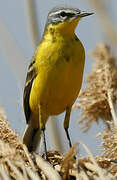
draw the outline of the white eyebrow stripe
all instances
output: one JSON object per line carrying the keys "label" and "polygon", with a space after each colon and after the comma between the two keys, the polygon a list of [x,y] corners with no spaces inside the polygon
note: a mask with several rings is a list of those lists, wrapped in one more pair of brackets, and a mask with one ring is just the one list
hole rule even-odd
{"label": "white eyebrow stripe", "polygon": [[[65,10],[67,9],[61,9],[61,10],[53,12],[50,13],[49,16],[53,16],[54,15],[59,14],[64,11],[64,12],[69,13],[78,13],[76,10],[76,12],[69,9]],[[79,13],[80,13],[80,12],[79,11]]]}
{"label": "white eyebrow stripe", "polygon": [[48,15],[51,16],[61,13],[63,10],[58,10],[60,11],[52,12]]}
{"label": "white eyebrow stripe", "polygon": [[60,13],[61,11],[62,10],[55,12],[50,13],[49,16],[52,16],[58,14],[58,12]]}

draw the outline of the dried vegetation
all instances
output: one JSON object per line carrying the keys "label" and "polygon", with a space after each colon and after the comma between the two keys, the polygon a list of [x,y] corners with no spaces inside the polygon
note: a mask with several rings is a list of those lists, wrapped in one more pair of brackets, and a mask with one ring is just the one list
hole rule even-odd
{"label": "dried vegetation", "polygon": [[85,123],[83,127],[87,131],[90,127],[93,121],[98,122],[100,118],[101,119],[109,126],[108,120],[109,121],[113,119],[116,127],[117,125],[117,121],[116,114],[114,108],[117,98],[116,90],[117,88],[117,73],[116,60],[112,54],[109,47],[105,44],[102,43],[97,46],[95,50],[91,53],[91,55],[95,61],[95,64],[92,71],[88,77],[87,80],[88,84],[85,89],[81,92],[79,97],[80,101],[73,107],[76,108],[81,108],[82,110],[82,117],[79,122],[81,123]]}

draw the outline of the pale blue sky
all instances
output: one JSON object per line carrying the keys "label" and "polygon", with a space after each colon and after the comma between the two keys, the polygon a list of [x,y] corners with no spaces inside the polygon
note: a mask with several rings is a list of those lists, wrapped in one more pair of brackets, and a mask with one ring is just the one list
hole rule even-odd
{"label": "pale blue sky", "polygon": [[[86,51],[86,60],[84,78],[85,79],[87,74],[91,71],[91,59],[88,55],[87,52],[93,50],[97,43],[104,41],[107,41],[102,29],[99,26],[99,21],[97,20],[98,14],[97,16],[95,9],[88,4],[88,0],[58,0],[60,1],[52,0],[41,1],[36,0],[35,3],[36,14],[38,19],[38,25],[41,35],[43,31],[46,20],[47,15],[50,9],[57,5],[64,4],[79,8],[79,9],[84,10],[95,13],[93,16],[87,17],[83,19],[79,24],[77,30],[76,28],[76,33],[82,42],[84,46]],[[16,65],[10,65],[9,57],[7,55],[7,50],[2,48],[2,41],[0,44],[0,83],[1,81],[0,90],[0,103],[3,107],[8,117],[11,127],[17,131],[18,133],[22,134],[25,126],[25,120],[22,112],[22,108],[20,104],[22,96],[23,88],[23,84],[21,87],[17,81],[17,74],[18,73],[14,74],[13,69],[20,70],[22,75],[24,70],[20,67],[21,59],[16,59]],[[3,24],[15,41],[17,47],[21,53],[24,58],[25,62],[28,66],[30,60],[33,54],[34,50],[32,47],[31,40],[29,36],[29,32],[27,28],[26,17],[26,11],[25,7],[24,0],[17,0],[7,1],[9,0],[1,1],[0,10],[0,21]],[[80,129],[80,127],[76,121],[79,118],[78,111],[72,113],[70,125],[70,133],[72,137],[72,141],[75,142],[79,140],[84,142],[91,150],[94,154],[98,154],[97,147],[101,142],[93,137],[100,131],[103,131],[104,126],[101,121],[98,126],[94,124],[88,133],[88,135],[83,133]],[[116,21],[117,14],[116,10],[117,4],[114,0],[106,0],[107,9],[113,22],[117,24],[117,19]],[[60,122],[60,126],[62,130],[62,136],[65,136],[63,128],[63,121],[57,120]],[[8,40],[7,44],[7,48],[11,46]],[[63,115],[59,117],[63,120]],[[25,75],[24,77],[23,82],[25,79]],[[83,84],[84,87],[84,81]]]}

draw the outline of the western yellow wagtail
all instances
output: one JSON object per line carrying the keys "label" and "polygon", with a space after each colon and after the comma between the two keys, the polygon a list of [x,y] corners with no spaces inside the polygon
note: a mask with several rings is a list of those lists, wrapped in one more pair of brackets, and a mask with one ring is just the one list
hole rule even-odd
{"label": "western yellow wagtail", "polygon": [[44,136],[45,152],[47,156],[45,136],[45,125],[49,116],[53,115],[57,115],[65,111],[66,111],[64,122],[64,127],[69,143],[70,148],[72,146],[68,130],[71,111],[72,106],[78,96],[81,87],[84,67],[85,57],[85,53],[84,48],[82,44],[75,34],[75,29],[78,23],[82,17],[88,16],[94,13],[81,12],[78,8],[60,7],[56,7],[50,11],[47,18],[47,22],[45,28],[42,39],[33,56],[28,70],[25,86],[24,93],[24,110],[28,126],[27,127],[23,138],[23,142],[28,146],[29,151],[35,151],[40,141],[41,131]]}

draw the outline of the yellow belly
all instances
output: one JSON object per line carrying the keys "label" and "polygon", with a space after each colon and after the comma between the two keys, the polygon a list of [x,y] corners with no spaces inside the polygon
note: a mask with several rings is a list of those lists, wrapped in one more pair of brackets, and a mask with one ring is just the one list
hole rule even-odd
{"label": "yellow belly", "polygon": [[66,107],[71,107],[77,97],[81,87],[84,64],[85,56],[83,47],[80,41],[73,43],[75,44],[70,44],[70,46],[62,47],[59,45],[52,44],[48,49],[48,43],[43,46],[40,47],[37,56],[38,69],[37,70],[37,76],[33,84],[30,97],[30,106],[33,112],[37,113],[40,102],[43,106],[43,110],[47,117],[50,115],[56,115],[61,113],[65,111]]}

